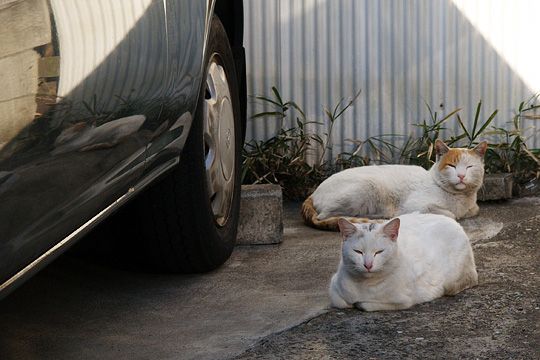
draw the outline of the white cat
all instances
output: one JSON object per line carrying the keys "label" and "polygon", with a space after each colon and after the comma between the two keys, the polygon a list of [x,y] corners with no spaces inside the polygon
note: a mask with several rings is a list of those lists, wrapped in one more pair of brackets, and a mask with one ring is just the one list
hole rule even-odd
{"label": "white cat", "polygon": [[444,295],[454,295],[467,288],[477,285],[478,280],[473,253],[469,240],[462,228],[456,221],[442,215],[414,213],[404,215],[382,224],[354,224],[342,218],[338,222],[343,239],[341,260],[337,272],[332,278],[329,290],[332,306],[339,308],[355,307],[367,311],[406,309],[416,304],[433,300]]}
{"label": "white cat", "polygon": [[414,212],[442,214],[454,219],[470,217],[478,214],[477,193],[483,182],[484,171],[483,158],[487,148],[487,142],[482,142],[473,149],[450,148],[439,139],[435,142],[436,162],[429,171],[418,166],[406,165],[387,165],[358,167],[345,170],[331,176],[320,184],[313,194],[304,203],[302,209],[303,218],[307,224],[319,228],[337,230],[337,219],[342,216],[351,217],[384,218],[388,219],[402,214]]}

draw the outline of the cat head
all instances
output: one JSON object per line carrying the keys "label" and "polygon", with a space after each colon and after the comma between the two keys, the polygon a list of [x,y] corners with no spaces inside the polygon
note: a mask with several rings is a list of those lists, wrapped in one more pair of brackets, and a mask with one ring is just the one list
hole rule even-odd
{"label": "cat head", "polygon": [[383,224],[354,224],[343,218],[339,218],[338,225],[343,239],[342,250],[342,260],[345,267],[351,272],[364,274],[368,276],[373,273],[380,272],[388,261],[393,258],[397,248],[397,241],[400,224],[400,219],[396,218]]}
{"label": "cat head", "polygon": [[474,149],[458,148],[450,148],[442,141],[438,139],[435,142],[436,162],[432,167],[431,171],[437,183],[448,191],[456,193],[477,191],[482,185],[484,174],[484,164],[483,159],[488,146],[486,141],[481,142]]}

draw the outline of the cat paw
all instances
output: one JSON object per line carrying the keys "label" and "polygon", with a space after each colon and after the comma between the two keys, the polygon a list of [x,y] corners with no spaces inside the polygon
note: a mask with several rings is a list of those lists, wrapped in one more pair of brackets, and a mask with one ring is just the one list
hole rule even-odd
{"label": "cat paw", "polygon": [[456,215],[450,211],[437,206],[429,206],[425,212],[425,213],[429,213],[443,215],[448,217],[454,220],[456,220]]}
{"label": "cat paw", "polygon": [[462,217],[464,218],[468,218],[473,217],[477,215],[478,215],[479,211],[479,207],[476,203],[473,208],[469,209],[467,213]]}
{"label": "cat paw", "polygon": [[390,311],[395,310],[406,309],[413,305],[413,304],[409,302],[405,303],[391,303],[369,302],[357,302],[353,304],[355,308],[365,312],[382,311]]}

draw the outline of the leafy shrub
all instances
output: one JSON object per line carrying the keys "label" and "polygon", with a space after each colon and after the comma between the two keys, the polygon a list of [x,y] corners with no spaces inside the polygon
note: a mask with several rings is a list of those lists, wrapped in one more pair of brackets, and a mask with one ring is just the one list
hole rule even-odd
{"label": "leafy shrub", "polygon": [[[243,182],[255,184],[260,183],[272,183],[282,185],[285,197],[292,199],[303,199],[312,192],[319,183],[329,176],[330,168],[329,164],[325,159],[326,151],[330,146],[332,130],[335,123],[353,103],[359,94],[345,104],[342,99],[332,110],[324,109],[324,113],[328,121],[326,132],[321,137],[317,132],[309,130],[310,125],[324,125],[324,123],[308,120],[303,110],[293,101],[284,101],[276,88],[272,87],[273,97],[258,96],[255,98],[273,107],[273,111],[262,112],[254,115],[251,119],[266,118],[273,118],[278,120],[280,125],[277,134],[267,140],[251,140],[245,144],[243,152]],[[288,128],[285,120],[290,109],[294,109],[298,114],[292,127]]]}
{"label": "leafy shrub", "polygon": [[527,113],[540,107],[534,104],[538,97],[536,96],[528,100],[519,104],[517,111],[510,123],[510,128],[493,127],[493,129],[486,134],[493,136],[495,139],[490,145],[486,154],[486,173],[512,173],[515,181],[516,191],[520,192],[525,185],[532,180],[540,178],[540,149],[529,149],[526,143],[529,134],[535,135],[539,132],[533,127],[523,128],[522,122],[523,118],[527,116]]}
{"label": "leafy shrub", "polygon": [[[373,164],[396,163],[417,165],[429,169],[435,161],[434,144],[436,139],[441,138],[447,122],[454,118],[459,124],[460,132],[449,137],[445,141],[449,146],[474,147],[482,140],[490,139],[485,159],[486,172],[491,173],[509,172],[513,174],[518,191],[531,181],[540,179],[540,149],[529,149],[526,144],[527,136],[534,128],[523,128],[522,120],[527,113],[540,107],[535,105],[538,95],[521,103],[512,121],[510,129],[490,126],[499,111],[494,111],[484,120],[480,119],[482,101],[478,103],[471,127],[467,128],[459,113],[461,109],[456,109],[441,117],[427,104],[429,119],[412,125],[421,129],[420,136],[393,134],[386,134],[370,137],[364,140],[345,139],[355,145],[354,150],[349,152],[342,152],[334,159],[326,159],[326,152],[331,146],[331,137],[333,128],[336,122],[359,96],[360,91],[347,103],[343,99],[331,110],[324,108],[326,123],[308,120],[302,108],[293,101],[284,101],[276,88],[272,87],[273,97],[257,96],[255,98],[271,106],[274,110],[255,114],[252,119],[273,117],[279,121],[279,128],[276,135],[267,140],[253,140],[245,144],[243,155],[243,182],[255,184],[260,183],[274,183],[282,186],[285,197],[296,200],[305,198],[315,189],[317,185],[331,174],[348,168]],[[286,120],[293,108],[298,115],[292,127],[286,127]],[[326,125],[326,130],[321,137],[315,130],[315,125]]]}

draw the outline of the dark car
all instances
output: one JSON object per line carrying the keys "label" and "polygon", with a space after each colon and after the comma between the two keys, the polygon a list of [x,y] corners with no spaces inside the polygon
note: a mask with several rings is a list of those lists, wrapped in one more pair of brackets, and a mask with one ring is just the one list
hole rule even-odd
{"label": "dark car", "polygon": [[216,268],[229,257],[235,241],[239,210],[240,158],[245,126],[245,55],[243,45],[243,6],[240,0],[0,0],[0,189],[0,297],[55,258],[98,224],[105,229],[89,247],[133,257],[134,262],[171,272],[202,272]]}

